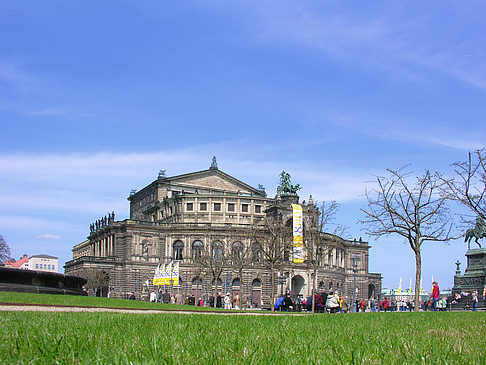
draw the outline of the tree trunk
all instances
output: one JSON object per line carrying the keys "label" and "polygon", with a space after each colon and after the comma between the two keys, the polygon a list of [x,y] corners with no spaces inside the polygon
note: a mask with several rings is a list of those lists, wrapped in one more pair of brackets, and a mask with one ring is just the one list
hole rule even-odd
{"label": "tree trunk", "polygon": [[316,283],[317,271],[315,268],[314,270],[313,286],[312,291],[312,313],[315,313],[315,301],[316,287]]}
{"label": "tree trunk", "polygon": [[419,310],[420,300],[420,296],[421,268],[421,255],[420,251],[415,251],[416,267],[415,291],[414,304],[415,306],[414,311],[418,312]]}
{"label": "tree trunk", "polygon": [[275,311],[275,302],[274,285],[274,266],[272,263],[271,268],[271,303],[272,311]]}

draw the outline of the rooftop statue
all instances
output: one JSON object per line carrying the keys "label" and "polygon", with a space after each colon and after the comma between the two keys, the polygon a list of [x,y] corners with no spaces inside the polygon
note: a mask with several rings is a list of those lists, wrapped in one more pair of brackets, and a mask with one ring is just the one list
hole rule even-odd
{"label": "rooftop statue", "polygon": [[218,170],[218,168],[217,161],[215,156],[213,156],[210,168],[210,170]]}
{"label": "rooftop statue", "polygon": [[486,237],[486,224],[485,220],[482,216],[478,216],[476,220],[476,224],[475,227],[467,230],[465,236],[465,240],[468,244],[468,248],[470,248],[470,242],[473,237],[475,237],[475,241],[481,249],[481,245],[478,240]]}
{"label": "rooftop statue", "polygon": [[296,192],[302,188],[299,184],[293,185],[291,184],[290,175],[290,174],[284,171],[280,174],[280,183],[278,187],[277,188],[277,192],[278,192],[282,195],[294,195],[298,193]]}

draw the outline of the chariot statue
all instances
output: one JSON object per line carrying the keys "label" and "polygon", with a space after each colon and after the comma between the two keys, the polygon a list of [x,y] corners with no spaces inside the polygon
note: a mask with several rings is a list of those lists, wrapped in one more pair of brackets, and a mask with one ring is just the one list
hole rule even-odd
{"label": "chariot statue", "polygon": [[296,195],[297,191],[301,189],[301,187],[299,184],[293,185],[291,184],[290,175],[290,174],[284,171],[280,174],[280,183],[278,187],[277,188],[277,192],[278,192],[282,195]]}
{"label": "chariot statue", "polygon": [[476,242],[481,249],[481,243],[480,245],[479,240],[485,238],[486,236],[486,224],[485,220],[482,216],[478,216],[476,220],[476,223],[475,227],[467,230],[465,236],[465,240],[468,244],[468,248],[470,248],[470,243],[472,238],[474,237]]}

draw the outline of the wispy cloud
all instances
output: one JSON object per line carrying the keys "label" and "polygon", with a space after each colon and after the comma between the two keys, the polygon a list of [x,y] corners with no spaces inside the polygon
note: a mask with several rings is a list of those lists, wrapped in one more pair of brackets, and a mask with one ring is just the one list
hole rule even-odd
{"label": "wispy cloud", "polygon": [[46,234],[39,235],[38,234],[37,239],[48,240],[59,240],[62,238],[58,235],[54,235],[49,233],[44,233]]}
{"label": "wispy cloud", "polygon": [[254,6],[235,6],[234,11],[248,13],[254,21],[249,26],[254,28],[254,36],[256,41],[274,44],[278,43],[291,47],[308,47],[365,67],[376,67],[412,79],[423,80],[424,70],[416,70],[418,66],[454,77],[466,83],[481,88],[486,88],[486,66],[483,61],[486,54],[480,34],[485,31],[480,14],[485,12],[484,6],[477,4],[476,9],[472,6],[467,12],[451,7],[438,12],[436,7],[430,8],[421,5],[414,7],[397,3],[390,3],[373,11],[372,6],[362,8],[360,12],[348,4],[342,4],[284,1],[253,4]]}

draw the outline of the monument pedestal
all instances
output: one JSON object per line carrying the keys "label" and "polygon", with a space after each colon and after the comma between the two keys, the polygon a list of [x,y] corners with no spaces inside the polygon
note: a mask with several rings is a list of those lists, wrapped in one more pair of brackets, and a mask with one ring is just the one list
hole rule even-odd
{"label": "monument pedestal", "polygon": [[454,286],[452,290],[453,293],[470,292],[477,290],[481,294],[486,283],[486,248],[480,248],[478,249],[469,249],[466,254],[467,260],[467,267],[463,276],[461,274],[459,266],[454,277]]}

